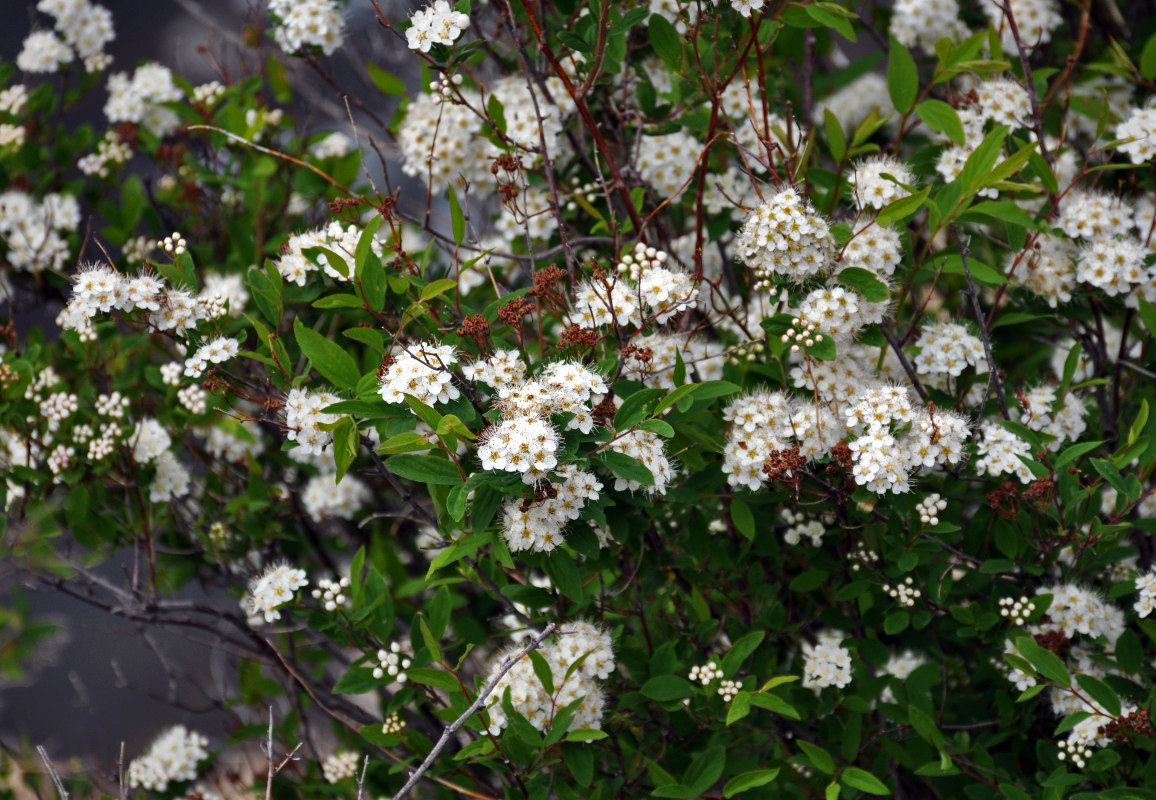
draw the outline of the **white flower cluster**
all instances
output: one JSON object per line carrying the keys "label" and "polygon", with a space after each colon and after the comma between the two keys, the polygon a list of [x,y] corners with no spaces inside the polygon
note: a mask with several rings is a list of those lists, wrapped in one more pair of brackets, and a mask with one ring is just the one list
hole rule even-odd
{"label": "white flower cluster", "polygon": [[982,374],[988,371],[982,341],[961,323],[937,321],[924,327],[918,342],[920,350],[912,361],[912,365],[921,378],[927,376],[934,382],[941,382],[946,387],[947,376],[958,377],[967,367],[976,367],[976,372]]}
{"label": "white flower cluster", "polygon": [[1072,188],[1062,200],[1055,226],[1073,239],[1091,240],[1103,237],[1124,236],[1130,233],[1134,225],[1134,212],[1121,198],[1098,191]]}
{"label": "white flower cluster", "polygon": [[349,599],[345,593],[350,585],[350,578],[346,576],[336,580],[322,578],[317,581],[317,587],[312,590],[311,594],[314,599],[319,599],[325,611],[333,612],[347,604]]}
{"label": "white flower cluster", "polygon": [[453,345],[440,345],[434,342],[417,342],[411,345],[399,345],[389,353],[392,360],[380,385],[379,394],[386,403],[405,403],[405,394],[409,394],[426,404],[446,403],[459,397],[461,392],[453,383],[453,375],[448,369],[457,362],[457,354]]}
{"label": "white flower cluster", "polygon": [[816,644],[804,643],[802,649],[804,660],[804,672],[802,684],[805,688],[812,688],[817,694],[824,688],[832,686],[843,688],[852,681],[852,665],[850,651],[841,645],[843,634],[833,631],[824,631],[818,634]]}
{"label": "white flower cluster", "polygon": [[327,453],[333,439],[331,431],[323,429],[321,425],[329,425],[338,421],[340,415],[324,413],[322,409],[339,402],[341,398],[329,392],[313,392],[300,388],[293,388],[286,397],[284,405],[287,439],[298,443],[295,453],[305,456],[319,456]]}
{"label": "white flower cluster", "polygon": [[[346,261],[347,270],[354,257],[363,232],[358,226],[351,224],[344,227],[338,222],[332,222],[325,226],[291,235],[283,247],[283,253],[275,262],[276,268],[284,280],[303,286],[312,274],[318,271],[335,280],[348,281],[352,279],[351,274],[344,274],[331,264],[325,253],[318,253],[315,261],[304,254],[304,250],[311,248],[324,248],[331,251]],[[384,251],[380,238],[374,237],[371,243],[371,249],[379,258]]]}
{"label": "white flower cluster", "polygon": [[249,618],[250,624],[271,623],[281,618],[279,607],[292,600],[295,591],[309,584],[305,570],[290,567],[287,562],[278,562],[267,567],[263,573],[251,579],[245,595],[241,601],[241,607]]}
{"label": "white flower cluster", "polygon": [[631,253],[623,254],[615,269],[621,274],[626,274],[637,283],[638,294],[653,320],[660,325],[667,322],[677,314],[694,306],[700,292],[691,275],[666,267],[670,254],[639,242]]}
{"label": "white flower cluster", "polygon": [[408,678],[405,672],[411,665],[411,660],[400,653],[401,649],[399,643],[395,641],[390,643],[389,649],[379,649],[376,654],[377,663],[372,670],[372,676],[379,681],[387,675],[391,678],[391,682],[404,684]]}
{"label": "white flower cluster", "polygon": [[502,522],[503,536],[510,550],[514,552],[529,550],[536,552],[549,552],[562,543],[564,529],[569,522],[578,519],[586,501],[593,501],[599,498],[603,485],[595,476],[572,465],[565,465],[555,471],[565,478],[559,483],[547,482],[533,500],[510,499],[502,508]]}
{"label": "white flower cluster", "polygon": [[[723,348],[717,343],[697,337],[690,333],[671,333],[657,332],[646,336],[633,338],[632,344],[642,351],[636,351],[634,357],[627,358],[622,370],[622,377],[637,380],[652,388],[674,389],[674,372],[680,356],[688,373],[693,369],[700,381],[720,379],[725,357]],[[641,359],[642,352],[647,355]]]}
{"label": "white flower cluster", "polygon": [[69,256],[69,245],[62,234],[78,230],[80,223],[80,209],[75,196],[49,193],[41,203],[20,190],[9,190],[0,194],[0,239],[7,247],[7,260],[15,270],[38,273],[47,269],[56,270],[62,269]]}
{"label": "white flower cluster", "polygon": [[1156,153],[1156,106],[1131,109],[1130,116],[1116,128],[1116,140],[1127,140],[1125,144],[1120,145],[1118,149],[1126,153],[1134,164],[1142,164],[1152,160]]}
{"label": "white flower cluster", "polygon": [[27,37],[16,60],[17,67],[24,72],[43,73],[55,72],[78,56],[83,62],[87,72],[96,72],[111,64],[111,56],[104,52],[104,47],[115,38],[111,12],[103,6],[83,0],[40,0],[36,9],[55,18],[55,31],[36,31]]}
{"label": "white flower cluster", "polygon": [[[587,280],[577,286],[574,293],[572,321],[581,327],[589,329],[607,325],[643,327],[648,320],[663,323],[693,306],[700,292],[689,274],[663,266],[649,266],[643,270],[635,283],[618,276],[610,275]],[[664,263],[666,254],[662,253]]]}
{"label": "white flower cluster", "polygon": [[922,595],[921,590],[913,587],[913,577],[907,577],[904,582],[896,585],[887,587],[886,592],[891,598],[896,600],[901,607],[914,607],[917,599]]}
{"label": "white flower cluster", "polygon": [[925,525],[935,526],[939,524],[938,514],[947,508],[947,502],[937,493],[931,493],[920,501],[917,505],[915,509],[919,516],[921,523]]}
{"label": "white flower cluster", "polygon": [[[554,695],[547,694],[536,674],[528,656],[523,656],[498,682],[494,691],[487,699],[491,735],[499,735],[509,722],[501,705],[505,693],[509,690],[511,706],[540,731],[545,731],[552,723],[556,711],[581,700],[568,729],[600,728],[604,699],[598,681],[606,679],[615,668],[615,660],[610,635],[585,620],[562,625],[558,640],[543,645],[539,651],[551,669]],[[505,658],[500,658],[494,664],[486,681],[487,686],[500,670]],[[569,675],[568,670],[584,655],[586,660]]]}
{"label": "white flower cluster", "polygon": [[[505,380],[522,367],[513,359],[509,359],[500,352],[489,360],[476,362],[465,370],[468,376],[488,375],[490,385],[497,388],[496,406],[502,409],[508,423],[520,418],[543,418],[556,414],[572,414],[564,429],[591,433],[594,425],[592,408],[600,402],[608,390],[603,377],[577,362],[560,361],[548,363],[535,381]],[[532,465],[529,469],[531,476],[539,474]],[[508,466],[499,468],[516,471]]]}
{"label": "white flower cluster", "polygon": [[320,159],[341,158],[348,154],[354,148],[354,141],[345,133],[338,131],[330,134],[313,146],[312,151],[314,156]]}
{"label": "white flower cluster", "polygon": [[236,356],[240,350],[239,342],[235,339],[230,337],[218,337],[199,348],[194,355],[186,360],[184,366],[184,376],[196,378],[200,378],[210,363],[222,363]]}
{"label": "white flower cluster", "polygon": [[1062,584],[1042,589],[1041,594],[1051,594],[1053,599],[1047,613],[1048,622],[1041,622],[1027,629],[1034,635],[1038,633],[1057,630],[1070,638],[1081,635],[1094,639],[1103,636],[1112,647],[1125,628],[1124,614],[1118,608],[1099,597],[1095,592],[1075,584]]}
{"label": "white flower cluster", "polygon": [[1102,236],[1087,242],[1080,250],[1077,257],[1076,277],[1078,281],[1100,289],[1110,296],[1130,293],[1135,285],[1142,283],[1153,274],[1151,270],[1145,270],[1145,259],[1149,251],[1137,237],[1129,235],[1116,237]]}
{"label": "white flower cluster", "polygon": [[799,352],[800,345],[808,349],[828,335],[840,342],[845,342],[866,326],[881,322],[889,312],[889,302],[885,300],[872,303],[856,292],[837,285],[829,284],[812,290],[790,311],[798,316],[792,319],[792,324],[798,327],[787,330],[788,341],[794,334],[795,342],[792,346],[792,352]]}
{"label": "white flower cluster", "polygon": [[753,490],[759,489],[767,479],[762,469],[773,451],[785,450],[791,447],[796,433],[816,432],[820,441],[828,437],[834,445],[837,425],[833,415],[815,420],[816,424],[810,425],[806,412],[801,411],[799,402],[786,393],[759,391],[732,401],[723,411],[723,419],[733,424],[724,453],[723,470],[732,486],[745,486]]}
{"label": "white flower cluster", "polygon": [[109,75],[108,84],[109,97],[103,110],[110,123],[129,122],[141,125],[156,135],[163,137],[175,131],[180,124],[180,118],[175,112],[159,104],[184,99],[184,92],[174,81],[172,73],[168,68],[153,62],[148,62],[138,67],[130,78],[127,73],[120,72]]}
{"label": "white flower cluster", "polygon": [[409,104],[404,120],[398,132],[398,143],[402,152],[404,174],[424,180],[433,192],[443,192],[462,178],[481,196],[492,192],[495,184],[489,165],[502,153],[483,135],[483,120],[472,110],[483,106],[481,94],[471,89],[459,87],[464,103],[442,103],[440,95],[421,94]]}
{"label": "white flower cluster", "polygon": [[432,4],[415,12],[410,18],[411,26],[406,32],[409,49],[427,53],[433,44],[452,45],[465,29],[469,27],[470,21],[468,15],[457,11],[445,0],[436,0]]}
{"label": "white flower cluster", "polygon": [[1004,474],[1013,474],[1019,478],[1022,483],[1030,483],[1034,477],[1028,467],[1021,461],[1020,456],[1031,459],[1031,449],[1029,444],[996,422],[989,420],[981,423],[980,428],[981,438],[978,445],[978,453],[980,457],[976,463],[977,472],[982,475],[998,476]]}
{"label": "white flower cluster", "polygon": [[483,470],[501,470],[520,474],[524,483],[532,485],[556,467],[558,463],[556,454],[560,444],[558,433],[548,420],[527,414],[518,414],[486,428],[479,440],[478,454]]}
{"label": "white flower cluster", "polygon": [[130,762],[128,772],[129,786],[162,793],[168,791],[169,783],[194,780],[197,775],[197,764],[208,757],[208,739],[201,734],[187,729],[182,725],[176,725],[161,734],[151,745],[146,753]]}
{"label": "white flower cluster", "polygon": [[[86,175],[95,175],[105,179],[109,175],[108,164],[122,164],[128,161],[132,154],[132,149],[124,142],[120,138],[115,129],[109,129],[102,140],[97,144],[97,152],[84,156],[77,161],[77,168]],[[130,247],[126,243],[126,251]],[[137,257],[137,261],[143,260]]]}
{"label": "white flower cluster", "polygon": [[170,450],[171,438],[159,422],[152,418],[144,418],[136,427],[129,440],[134,461],[139,465],[154,464],[156,469],[155,475],[150,487],[150,499],[154,502],[166,502],[188,493],[191,476],[185,468]]}
{"label": "white flower cluster", "polygon": [[275,41],[286,53],[294,53],[304,48],[318,47],[328,56],[343,44],[344,22],[340,8],[334,0],[269,0],[269,11],[278,18],[279,22],[273,33]]}
{"label": "white flower cluster", "polygon": [[844,246],[839,256],[838,268],[855,267],[867,270],[885,282],[894,272],[901,260],[901,244],[898,232],[892,228],[878,225],[873,220],[864,218],[854,222],[852,228],[854,235]]}
{"label": "white flower cluster", "polygon": [[28,98],[28,92],[25,84],[15,84],[0,91],[0,113],[6,113],[14,115],[22,114]]}
{"label": "white flower cluster", "polygon": [[157,276],[145,272],[129,279],[105,265],[87,265],[74,276],[72,293],[66,306],[57,318],[57,323],[66,330],[75,330],[83,341],[94,341],[96,334],[91,321],[98,313],[108,313],[114,310],[126,313],[138,310],[148,311],[147,324],[159,331],[172,331],[181,337],[203,320],[212,320],[220,315],[220,301],[218,297],[196,296],[184,289],[173,289]]}
{"label": "white flower cluster", "polygon": [[262,438],[260,424],[254,421],[239,421],[222,415],[216,419],[214,425],[203,431],[206,451],[212,456],[230,463],[240,463],[260,455],[265,450],[265,442]]}
{"label": "white flower cluster", "polygon": [[1015,271],[1011,273],[1013,278],[1037,295],[1045,299],[1052,308],[1071,301],[1076,282],[1076,259],[1080,249],[1070,239],[1044,232],[1037,235],[1028,243],[1026,253],[1008,253],[1008,265],[1018,257],[1022,261]]}
{"label": "white flower cluster", "polygon": [[327,519],[352,519],[357,510],[371,499],[372,494],[369,488],[364,482],[350,474],[344,475],[341,481],[337,482],[335,469],[330,458],[322,468],[322,473],[312,478],[307,482],[302,495],[302,504],[307,514],[317,523]]}
{"label": "white flower cluster", "polygon": [[610,450],[624,454],[642,463],[650,472],[653,478],[653,485],[643,485],[637,481],[616,476],[614,487],[616,491],[628,490],[633,491],[641,489],[650,494],[665,495],[668,482],[673,478],[674,470],[666,453],[663,439],[654,433],[640,429],[633,429],[619,435],[607,445]]}
{"label": "white flower cluster", "polygon": [[1020,40],[1026,48],[1032,48],[1049,42],[1055,29],[1061,25],[1063,21],[1057,0],[982,0],[981,5],[1000,33],[1002,46],[1007,52],[1016,53],[1018,46],[1003,9],[1004,5],[1010,8],[1020,34]]}
{"label": "white flower cluster", "polygon": [[880,209],[897,200],[909,196],[911,192],[903,186],[915,183],[914,175],[904,163],[891,156],[876,156],[856,163],[850,179],[855,188],[855,200],[858,207]]}
{"label": "white flower cluster", "polygon": [[825,118],[825,111],[830,110],[837,118],[845,132],[851,132],[864,120],[873,113],[880,119],[896,113],[890,98],[886,78],[873,70],[861,76],[816,103],[813,115],[813,122],[817,128],[822,128]]}
{"label": "white flower cluster", "polygon": [[690,134],[680,131],[656,136],[643,136],[639,142],[637,154],[637,165],[640,176],[663,198],[676,198],[690,185],[694,176],[698,159],[702,151],[702,145]]}
{"label": "white flower cluster", "polygon": [[715,661],[711,661],[704,665],[693,665],[689,674],[689,679],[693,682],[698,682],[705,687],[715,680],[724,678],[725,674],[718,666]]}
{"label": "white flower cluster", "polygon": [[481,381],[496,389],[506,385],[522,381],[526,373],[526,369],[517,350],[496,349],[493,354],[483,359],[479,359],[468,365],[463,366],[462,371],[465,378],[471,381]]}
{"label": "white flower cluster", "polygon": [[[880,673],[897,678],[901,681],[905,679],[916,669],[927,662],[926,657],[911,650],[905,650],[890,657],[887,663],[880,668]],[[879,702],[892,703],[898,702],[889,684],[880,695]]]}
{"label": "white flower cluster", "polygon": [[1026,620],[1034,611],[1036,607],[1034,602],[1030,600],[1025,595],[1017,599],[1009,597],[999,599],[1000,615],[1011,620],[1016,625],[1023,625]]}
{"label": "white flower cluster", "polygon": [[361,760],[360,754],[353,751],[341,751],[329,756],[322,764],[323,776],[328,783],[335,784],[344,779],[355,776]]}
{"label": "white flower cluster", "polygon": [[888,33],[907,48],[917,48],[929,53],[934,52],[935,46],[940,39],[949,38],[954,41],[966,37],[969,32],[968,28],[959,18],[959,5],[957,0],[895,0]]}
{"label": "white flower cluster", "polygon": [[752,269],[758,281],[756,287],[769,287],[776,276],[799,282],[826,271],[830,267],[834,252],[834,241],[825,220],[816,213],[812,205],[791,186],[776,193],[748,217],[735,241],[739,259]]}
{"label": "white flower cluster", "polygon": [[1084,418],[1087,410],[1084,400],[1070,392],[1060,400],[1055,386],[1043,385],[1031,389],[1019,396],[1019,403],[1014,417],[1031,429],[1055,437],[1047,446],[1051,450],[1056,451],[1068,440],[1076,440],[1087,430],[1087,424]]}
{"label": "white flower cluster", "polygon": [[784,532],[783,539],[788,545],[796,546],[805,538],[809,540],[811,546],[819,547],[826,530],[823,524],[819,520],[813,519],[808,520],[801,514],[797,514],[789,509],[784,509],[781,516],[789,523],[794,523]]}
{"label": "white flower cluster", "polygon": [[1138,575],[1135,579],[1135,588],[1140,595],[1132,607],[1142,619],[1149,616],[1156,607],[1156,570],[1151,570],[1142,575]]}

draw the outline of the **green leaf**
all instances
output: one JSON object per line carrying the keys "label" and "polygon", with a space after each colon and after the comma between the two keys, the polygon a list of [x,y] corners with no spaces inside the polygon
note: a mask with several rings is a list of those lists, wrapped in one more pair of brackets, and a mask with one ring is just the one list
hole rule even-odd
{"label": "green leaf", "polygon": [[464,239],[465,231],[465,221],[462,209],[459,203],[453,186],[452,185],[447,188],[447,195],[450,207],[453,234],[456,245],[460,245]]}
{"label": "green leaf", "polygon": [[742,500],[736,498],[732,498],[730,508],[730,513],[732,522],[740,533],[749,540],[753,540],[755,536],[755,521],[754,516],[748,504]]}
{"label": "green leaf", "polygon": [[406,669],[407,681],[437,688],[453,693],[458,692],[461,688],[458,679],[445,670],[429,668],[415,668]]}
{"label": "green leaf", "polygon": [[449,278],[444,278],[433,281],[421,289],[420,300],[424,302],[432,299],[448,291],[457,287],[457,281]]}
{"label": "green leaf", "polygon": [[537,650],[530,650],[529,657],[535,674],[547,695],[552,696],[554,692],[552,669],[541,653]]}
{"label": "green leaf", "polygon": [[745,772],[729,780],[725,785],[723,791],[724,798],[729,798],[746,790],[763,786],[774,781],[780,772],[779,768]]}
{"label": "green leaf", "polygon": [[654,486],[654,477],[650,470],[638,460],[619,452],[607,450],[598,455],[598,460],[611,472],[618,477],[638,483],[645,486]]}
{"label": "green leaf", "polygon": [[892,36],[891,36],[887,72],[887,80],[890,97],[897,111],[904,114],[911,110],[919,91],[919,78],[917,65],[910,52]]}
{"label": "green leaf", "polygon": [[887,299],[889,295],[888,286],[867,269],[856,267],[846,267],[835,276],[839,283],[854,290],[864,297],[868,302],[879,302]]}
{"label": "green leaf", "polygon": [[1118,717],[1121,711],[1121,706],[1119,698],[1115,691],[1103,681],[1089,674],[1080,674],[1076,676],[1076,683],[1104,710],[1111,716]]}
{"label": "green leaf", "polygon": [[682,40],[676,29],[666,18],[659,14],[652,14],[648,23],[648,35],[650,43],[655,52],[662,60],[670,72],[674,74],[680,74],[683,55]]}
{"label": "green leaf", "polygon": [[1096,458],[1092,458],[1091,463],[1095,470],[1120,494],[1126,496],[1129,494],[1123,478],[1118,468],[1109,459]]}
{"label": "green leaf", "polygon": [[751,696],[749,692],[741,691],[734,696],[729,705],[725,724],[729,726],[735,722],[744,718],[749,715],[751,704]]}
{"label": "green leaf", "polygon": [[340,483],[358,453],[360,442],[359,433],[355,422],[352,417],[344,416],[336,424],[332,431],[333,436],[334,454],[336,469],[336,483]]}
{"label": "green leaf", "polygon": [[969,193],[973,193],[984,186],[984,180],[992,171],[997,161],[1008,133],[1008,127],[997,124],[992,130],[968,157],[956,181]]}
{"label": "green leaf", "polygon": [[608,734],[603,730],[584,728],[569,730],[564,741],[573,742],[585,742],[596,741],[608,738]]}
{"label": "green leaf", "polygon": [[368,63],[367,66],[371,79],[378,89],[387,95],[396,96],[405,94],[406,88],[403,82],[396,76],[372,63]]}
{"label": "green leaf", "polygon": [[663,675],[650,678],[641,688],[641,693],[646,697],[661,702],[677,700],[690,696],[694,690],[691,683],[685,679],[674,675]]}
{"label": "green leaf", "polygon": [[885,617],[883,627],[886,634],[891,635],[895,635],[907,629],[911,619],[909,614],[904,611],[896,611],[889,614]]}
{"label": "green leaf", "polygon": [[361,376],[354,359],[339,346],[319,333],[307,327],[297,317],[294,321],[294,330],[297,342],[302,352],[310,361],[315,369],[325,378],[339,388],[354,389],[359,381]]}
{"label": "green leaf", "polygon": [[741,391],[741,387],[728,381],[716,380],[684,385],[677,388],[670,392],[653,410],[652,415],[657,416],[668,408],[680,403],[685,399],[692,399],[696,400],[711,399],[736,393]]}
{"label": "green leaf", "polygon": [[973,256],[968,256],[967,267],[965,271],[961,254],[948,254],[942,258],[941,270],[946,274],[953,274],[964,275],[969,272],[976,283],[993,288],[1007,283],[1006,278],[991,267],[979,261]]}
{"label": "green leaf", "polygon": [[389,438],[377,448],[377,452],[384,454],[392,454],[424,450],[430,449],[433,445],[425,436],[412,432],[403,432]]}
{"label": "green leaf", "polygon": [[841,124],[838,119],[830,109],[824,109],[824,127],[832,157],[837,163],[842,163],[845,156],[847,147],[845,135]]}
{"label": "green leaf", "polygon": [[754,653],[764,640],[766,632],[762,630],[756,630],[746,634],[736,641],[723,659],[721,665],[722,670],[729,675],[737,671],[748,658]]}
{"label": "green leaf", "polygon": [[447,459],[433,456],[413,455],[398,455],[384,461],[388,470],[401,477],[419,482],[436,485],[456,485],[463,482],[457,467]]}
{"label": "green leaf", "polygon": [[840,775],[840,781],[845,785],[873,795],[884,796],[890,796],[891,792],[884,783],[867,771],[856,767],[846,767]]}
{"label": "green leaf", "polygon": [[1156,33],[1153,33],[1146,42],[1141,54],[1139,61],[1139,69],[1142,76],[1146,79],[1151,80],[1156,77]]}
{"label": "green leaf", "polygon": [[965,135],[962,124],[956,111],[953,107],[942,101],[930,99],[922,102],[916,109],[917,116],[932,129],[945,135],[954,143],[961,146],[965,144]]}
{"label": "green leaf", "polygon": [[703,794],[715,784],[724,772],[726,760],[726,749],[720,746],[712,747],[701,753],[692,761],[683,776],[682,783],[694,789],[696,794]]}
{"label": "green leaf", "polygon": [[944,746],[944,738],[933,719],[915,705],[910,705],[908,709],[909,719],[914,729],[918,735],[937,749],[942,750]]}
{"label": "green leaf", "polygon": [[1057,471],[1076,459],[1094,450],[1103,444],[1103,441],[1093,441],[1074,444],[1064,449],[1056,458],[1053,463],[1053,469]]}
{"label": "green leaf", "polygon": [[884,226],[905,219],[920,210],[927,201],[931,190],[930,185],[920,191],[905,197],[897,199],[880,210],[877,219],[879,225]]}
{"label": "green leaf", "polygon": [[1120,668],[1129,674],[1135,674],[1139,672],[1143,663],[1144,649],[1138,635],[1133,630],[1125,630],[1120,636],[1116,643],[1116,658]]}
{"label": "green leaf", "polygon": [[1041,647],[1030,637],[1022,637],[1016,640],[1016,645],[1019,651],[1028,662],[1040,675],[1064,688],[1071,687],[1072,680],[1067,668],[1063,661],[1053,653]]}
{"label": "green leaf", "polygon": [[382,682],[372,677],[372,670],[362,667],[353,667],[339,679],[332,691],[337,694],[361,694],[372,691],[379,687]]}
{"label": "green leaf", "polygon": [[651,409],[660,397],[666,393],[663,389],[650,388],[638,390],[624,399],[614,418],[614,427],[616,431],[623,431],[633,427],[639,422],[650,414]]}
{"label": "green leaf", "polygon": [[819,746],[802,739],[796,740],[800,748],[810,761],[813,767],[824,774],[829,775],[833,775],[835,771],[835,763],[832,757],[826,750]]}
{"label": "green leaf", "polygon": [[784,700],[776,695],[762,692],[752,695],[751,702],[754,705],[777,714],[784,717],[795,720],[800,720],[800,714],[794,707]]}

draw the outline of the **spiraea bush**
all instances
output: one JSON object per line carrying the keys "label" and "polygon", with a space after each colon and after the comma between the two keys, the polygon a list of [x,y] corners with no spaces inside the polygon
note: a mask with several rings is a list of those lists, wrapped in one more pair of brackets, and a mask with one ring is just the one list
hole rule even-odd
{"label": "spiraea bush", "polygon": [[[412,59],[404,81],[346,45],[348,8],[332,0],[270,0],[226,55],[244,66],[196,87],[160,63],[111,64],[112,14],[88,0],[40,0],[32,33],[0,69],[0,269],[4,348],[0,356],[0,523],[9,571],[140,624],[184,631],[226,652],[233,667],[216,700],[234,722],[230,730],[158,729],[152,747],[126,756],[128,796],[224,796],[224,776],[278,797],[669,798],[1154,798],[1156,469],[1156,237],[1156,19],[1139,4],[1099,0],[898,0],[892,4],[765,0],[434,3],[424,7],[371,3],[376,45]],[[0,666],[16,671],[46,632],[19,601],[4,616]],[[119,795],[112,742],[103,769],[69,774],[61,790]],[[301,91],[309,89],[349,110],[321,131]],[[353,62],[373,91],[347,91],[333,64]],[[236,770],[239,753],[268,747],[269,769]],[[104,104],[99,125],[74,121],[84,98]]]}

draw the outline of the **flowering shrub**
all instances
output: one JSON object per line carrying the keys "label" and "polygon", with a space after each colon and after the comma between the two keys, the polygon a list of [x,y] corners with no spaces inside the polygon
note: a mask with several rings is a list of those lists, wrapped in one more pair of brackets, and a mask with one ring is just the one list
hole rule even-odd
{"label": "flowering shrub", "polygon": [[[1156,737],[1149,720],[1156,648],[1154,348],[1156,329],[1156,34],[1140,3],[1042,0],[899,0],[890,6],[802,0],[433,3],[407,12],[370,2],[383,48],[411,59],[413,79],[353,62],[377,89],[347,93],[333,64],[354,59],[346,8],[335,0],[272,0],[219,80],[194,87],[160,63],[110,66],[113,16],[91,0],[40,0],[36,28],[0,73],[0,333],[0,522],[8,565],[27,578],[137,623],[186,631],[225,652],[231,669],[217,699],[237,720],[231,733],[174,727],[127,761],[128,791],[206,797],[225,775],[284,796],[353,796],[590,797],[1156,798]],[[4,615],[0,667],[16,670],[45,632],[20,603]],[[295,100],[337,92],[345,115],[320,132]],[[70,790],[116,793],[113,747]],[[76,124],[72,112],[87,94],[104,101],[100,125]],[[256,770],[231,768],[250,741],[265,748]]]}

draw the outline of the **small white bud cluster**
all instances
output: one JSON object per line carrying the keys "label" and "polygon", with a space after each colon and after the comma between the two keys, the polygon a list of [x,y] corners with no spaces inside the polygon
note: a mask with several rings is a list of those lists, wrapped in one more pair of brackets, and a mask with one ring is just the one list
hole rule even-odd
{"label": "small white bud cluster", "polygon": [[765,351],[765,343],[761,340],[748,342],[733,348],[730,352],[730,363],[737,366],[742,361],[754,362],[758,360],[760,355]]}
{"label": "small white bud cluster", "polygon": [[668,253],[638,242],[632,252],[624,254],[616,265],[617,272],[627,275],[633,280],[638,280],[642,273],[648,269],[655,268],[660,268],[664,266],[669,257]]}
{"label": "small white bud cluster", "polygon": [[447,99],[452,97],[453,91],[452,87],[461,85],[464,79],[462,75],[458,74],[452,76],[447,76],[445,72],[439,72],[438,79],[431,82],[429,86],[432,95],[431,99],[436,104],[442,102],[443,98]]}
{"label": "small white bud cluster", "polygon": [[1016,625],[1023,625],[1026,620],[1036,608],[1035,603],[1025,596],[1021,596],[1018,600],[1013,598],[1001,598],[999,601],[1001,616],[1008,618]]}
{"label": "small white bud cluster", "polygon": [[207,409],[208,392],[200,386],[196,384],[191,384],[182,388],[178,392],[178,402],[184,407],[193,415],[201,415],[205,413]]}
{"label": "small white bud cluster", "polygon": [[97,152],[80,158],[77,163],[78,169],[86,175],[96,175],[103,178],[109,176],[108,164],[122,164],[128,161],[132,154],[132,149],[126,143],[122,142],[114,130],[110,129],[106,134],[104,139],[97,144]]}
{"label": "small white bud cluster", "polygon": [[173,232],[171,235],[158,242],[158,246],[166,252],[174,256],[178,256],[184,253],[188,242],[177,232]]}
{"label": "small white bud cluster", "polygon": [[878,554],[862,545],[861,545],[849,556],[852,562],[851,569],[858,572],[862,566],[870,566],[878,562],[879,558]]}
{"label": "small white bud cluster", "polygon": [[379,665],[373,669],[373,677],[379,680],[388,674],[393,680],[399,683],[406,683],[407,677],[404,671],[410,667],[412,661],[400,654],[400,645],[396,642],[392,642],[388,650],[379,648],[376,655]]}
{"label": "small white bud cluster", "polygon": [[729,703],[737,694],[739,690],[739,686],[734,680],[723,680],[720,685],[717,693],[723,698],[724,702]]}
{"label": "small white bud cluster", "polygon": [[[118,425],[112,422],[101,425],[101,434],[99,438],[92,439],[88,443],[88,460],[93,461],[101,461],[113,452],[116,442],[122,435],[122,431]],[[91,428],[88,432],[91,436]]]}
{"label": "small white bud cluster", "polygon": [[707,687],[714,679],[722,679],[725,673],[720,669],[715,661],[711,661],[702,666],[697,665],[693,666],[689,674],[689,679],[693,682],[698,682]]}
{"label": "small white bud cluster", "polygon": [[48,465],[53,475],[57,476],[70,466],[71,460],[76,453],[75,448],[63,445],[58,445],[52,452],[48,459]]}
{"label": "small white bud cluster", "polygon": [[1064,742],[1060,743],[1057,758],[1062,761],[1070,759],[1072,764],[1078,769],[1083,769],[1086,764],[1086,760],[1092,756],[1092,750],[1087,747],[1087,742],[1073,737]]}
{"label": "small white bud cluster", "polygon": [[810,348],[819,342],[823,342],[823,335],[816,332],[818,328],[816,324],[800,317],[794,317],[792,321],[792,325],[781,338],[782,343],[791,343],[791,352],[796,353],[800,351],[800,345]]}
{"label": "small white bud cluster", "polygon": [[214,80],[207,83],[196,86],[193,91],[193,99],[195,103],[207,106],[212,106],[223,94],[226,88],[218,81]]}
{"label": "small white bud cluster", "polygon": [[142,788],[150,791],[165,792],[171,783],[196,779],[198,763],[208,757],[208,739],[198,732],[190,731],[180,724],[167,730],[154,741],[147,752],[130,763],[128,771],[128,784],[133,788]]}
{"label": "small white bud cluster", "polygon": [[[580,183],[579,177],[573,176],[570,181],[572,194],[575,198],[579,198],[591,205],[596,201],[599,195],[599,187],[595,182]],[[567,201],[566,208],[567,211],[575,211],[578,207],[576,200]]]}
{"label": "small white bud cluster", "polygon": [[325,578],[318,580],[317,587],[311,593],[313,598],[320,600],[325,611],[332,612],[348,603],[348,598],[344,593],[350,584],[350,578],[342,577],[338,582]]}
{"label": "small white bud cluster", "polygon": [[355,775],[361,758],[359,753],[352,751],[344,751],[333,754],[322,763],[322,770],[326,781],[331,784],[335,784],[344,779]]}
{"label": "small white bud cluster", "polygon": [[897,601],[902,607],[913,607],[915,604],[915,600],[921,596],[921,591],[913,587],[913,578],[907,577],[903,583],[887,588],[887,594]]}
{"label": "small white bud cluster", "polygon": [[399,714],[395,712],[388,715],[385,719],[382,728],[383,735],[400,734],[406,726],[405,722],[401,719]]}
{"label": "small white bud cluster", "polygon": [[98,415],[111,417],[118,419],[123,418],[124,413],[129,405],[129,400],[118,392],[115,391],[110,394],[100,394],[97,398],[95,405],[95,409]]}
{"label": "small white bud cluster", "polygon": [[934,526],[939,524],[938,513],[946,509],[947,504],[938,493],[932,493],[926,497],[917,504],[916,509],[920,516],[921,524]]}
{"label": "small white bud cluster", "polygon": [[160,369],[162,380],[166,385],[175,386],[179,387],[184,368],[183,362],[174,361],[161,366]]}

